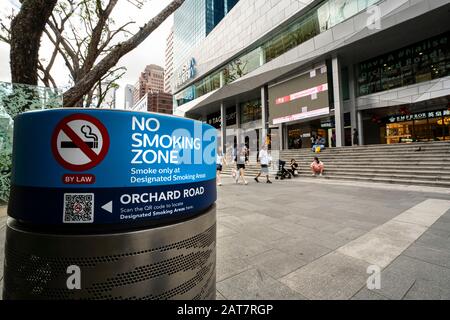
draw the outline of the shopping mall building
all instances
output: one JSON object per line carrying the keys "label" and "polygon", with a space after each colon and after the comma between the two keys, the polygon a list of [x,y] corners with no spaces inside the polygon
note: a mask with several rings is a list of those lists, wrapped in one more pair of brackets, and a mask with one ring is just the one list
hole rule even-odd
{"label": "shopping mall building", "polygon": [[174,78],[174,113],[208,122],[217,128],[223,144],[250,143],[257,149],[266,141],[274,148],[287,149],[310,147],[313,135],[325,137],[329,146],[351,145],[353,128],[359,129],[359,144],[387,144],[423,141],[450,140],[450,5],[448,0],[308,0],[235,0],[233,6],[213,28],[195,38],[197,30],[190,30],[189,34],[195,41],[183,38],[177,28],[187,32],[186,19],[196,20],[181,8],[175,18],[174,46],[182,45],[182,54],[175,54]]}

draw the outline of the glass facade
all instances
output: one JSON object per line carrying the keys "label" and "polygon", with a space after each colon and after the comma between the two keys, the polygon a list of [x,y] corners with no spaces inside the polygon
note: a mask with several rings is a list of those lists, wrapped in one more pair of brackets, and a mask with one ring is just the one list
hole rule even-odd
{"label": "glass facade", "polygon": [[361,96],[409,85],[444,77],[450,75],[450,31],[441,35],[384,55],[359,64],[358,69],[358,95]]}
{"label": "glass facade", "polygon": [[233,82],[238,79],[261,66],[261,54],[262,54],[260,49],[256,49],[227,64],[222,70],[224,78],[224,84],[228,84]]}
{"label": "glass facade", "polygon": [[214,74],[206,77],[199,82],[195,84],[195,89],[196,97],[199,97],[205,94],[220,88],[220,73],[216,73]]}
{"label": "glass facade", "polygon": [[[320,3],[316,6],[284,27],[258,47],[244,53],[226,64],[214,72],[214,74],[222,72],[224,79],[223,85],[230,83],[261,66],[263,63],[267,63],[310,39],[342,22],[362,11],[381,0],[327,0]],[[213,90],[210,85],[211,90],[196,90],[197,98]],[[203,80],[199,80],[193,87],[198,87]],[[226,2],[234,5],[238,1],[234,0]]]}
{"label": "glass facade", "polygon": [[174,68],[175,70],[187,61],[190,57],[191,49],[198,43],[206,37],[206,14],[205,12],[206,0],[186,0],[179,9],[175,11],[174,16]]}
{"label": "glass facade", "polygon": [[190,54],[195,45],[205,38],[234,6],[240,0],[186,0],[179,9],[175,11],[174,16],[174,68],[178,68],[191,58]]}

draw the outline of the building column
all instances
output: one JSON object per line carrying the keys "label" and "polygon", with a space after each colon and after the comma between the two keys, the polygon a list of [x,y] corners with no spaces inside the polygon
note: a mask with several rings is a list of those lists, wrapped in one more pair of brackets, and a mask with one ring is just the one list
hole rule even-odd
{"label": "building column", "polygon": [[363,122],[363,118],[362,111],[357,111],[357,119],[358,125],[359,141],[359,145],[364,145],[364,133]]}
{"label": "building column", "polygon": [[225,106],[223,102],[222,101],[220,106],[221,118],[221,131],[220,129],[221,135],[221,145],[222,151],[225,155],[226,151],[226,110]]}
{"label": "building column", "polygon": [[266,62],[266,56],[265,52],[262,48],[258,49],[260,50],[259,54],[260,60],[259,62],[260,66],[264,65]]}
{"label": "building column", "polygon": [[284,146],[283,142],[284,142],[283,140],[285,135],[283,131],[284,126],[282,125],[284,124],[279,124],[279,130],[278,128],[279,138],[279,145],[280,151],[283,150],[284,150]]}
{"label": "building column", "polygon": [[348,68],[349,80],[349,94],[350,110],[351,120],[352,144],[353,146],[353,135],[354,129],[358,130],[359,133],[359,128],[357,116],[356,101],[355,79],[354,73],[354,69],[352,64],[350,64]]}
{"label": "building column", "polygon": [[267,88],[268,87],[265,86],[261,87],[261,99],[262,119],[262,138],[261,145],[264,145],[266,141],[268,129],[267,123],[268,119],[267,120],[268,112],[268,93]]}
{"label": "building column", "polygon": [[220,87],[223,87],[225,84],[225,79],[223,70],[222,70],[219,75],[220,76],[219,81],[220,79]]}
{"label": "building column", "polygon": [[341,77],[340,62],[338,57],[333,57],[332,62],[332,68],[333,88],[334,100],[335,116],[336,138],[336,147],[341,147],[345,145],[344,116],[343,107],[344,109],[342,94],[342,82]]}
{"label": "building column", "polygon": [[236,127],[237,125],[236,136],[237,146],[239,147],[241,143],[241,116],[240,109],[240,105],[237,100],[236,103]]}

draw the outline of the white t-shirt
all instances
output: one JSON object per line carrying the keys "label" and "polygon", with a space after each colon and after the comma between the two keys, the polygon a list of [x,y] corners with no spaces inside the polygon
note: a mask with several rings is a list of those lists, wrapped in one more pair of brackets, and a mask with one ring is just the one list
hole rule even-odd
{"label": "white t-shirt", "polygon": [[270,161],[270,157],[267,151],[268,150],[260,150],[259,153],[259,157],[261,165],[268,165]]}
{"label": "white t-shirt", "polygon": [[216,154],[216,164],[218,165],[222,165],[223,161],[223,155]]}

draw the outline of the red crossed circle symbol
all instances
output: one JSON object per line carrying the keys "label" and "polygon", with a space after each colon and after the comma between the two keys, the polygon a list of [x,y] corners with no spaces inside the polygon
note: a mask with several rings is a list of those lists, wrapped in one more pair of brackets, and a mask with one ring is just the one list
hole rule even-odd
{"label": "red crossed circle symbol", "polygon": [[[58,163],[68,170],[75,171],[85,171],[93,168],[103,161],[109,149],[110,141],[106,127],[96,118],[86,114],[73,114],[62,119],[56,127],[53,133],[51,141],[51,146],[53,154]],[[79,120],[82,121],[88,126],[96,128],[100,135],[98,138],[101,143],[101,148],[98,153],[94,152],[90,146],[69,126],[69,123]],[[63,133],[68,137],[71,144],[89,159],[87,163],[80,164],[70,160],[67,156],[62,155],[62,149],[61,145],[58,145],[58,137]]]}

